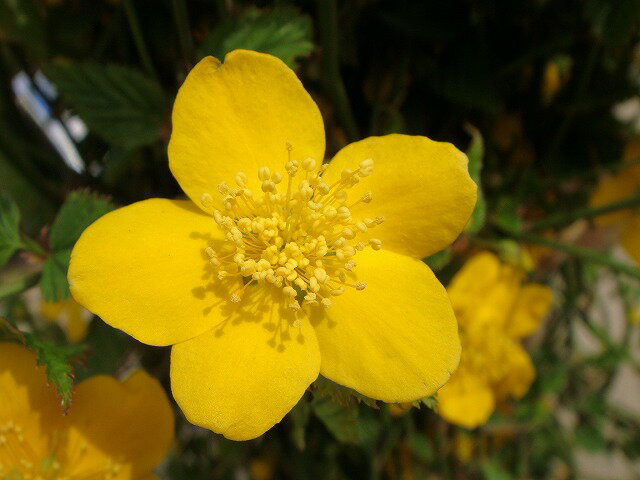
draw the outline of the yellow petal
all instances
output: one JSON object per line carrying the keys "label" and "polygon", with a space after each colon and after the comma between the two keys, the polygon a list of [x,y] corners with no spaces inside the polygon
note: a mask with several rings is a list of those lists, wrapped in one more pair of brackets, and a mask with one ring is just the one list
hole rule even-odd
{"label": "yellow petal", "polygon": [[535,368],[527,352],[516,342],[510,342],[505,346],[506,350],[505,358],[507,358],[507,374],[498,384],[494,385],[494,390],[496,397],[500,400],[510,397],[518,399],[526,394],[535,377]]}
{"label": "yellow petal", "polygon": [[321,373],[329,379],[356,390],[369,397],[391,403],[409,402],[431,395],[446,382],[459,363],[460,346],[455,318],[445,290],[428,267],[422,262],[397,253],[382,250],[377,252],[365,251],[358,253],[357,280],[368,284],[363,291],[349,291],[335,299],[325,317],[314,321],[322,358]]}
{"label": "yellow petal", "polygon": [[360,161],[371,158],[374,162],[373,174],[363,179],[353,188],[349,190],[349,197],[356,200],[368,191],[372,191],[373,201],[353,208],[353,213],[359,217],[385,216],[385,222],[371,231],[373,235],[383,241],[384,248],[417,258],[426,257],[450,245],[458,236],[469,219],[476,201],[476,186],[469,176],[467,168],[467,157],[451,144],[433,141],[425,137],[394,134],[382,137],[372,137],[351,144],[341,150],[330,163],[325,175],[328,184],[334,183],[344,168],[356,169]]}
{"label": "yellow petal", "polygon": [[638,263],[640,264],[640,217],[636,216],[626,225],[621,237],[621,243],[626,252]]}
{"label": "yellow petal", "polygon": [[44,367],[37,365],[36,354],[21,345],[7,342],[0,342],[0,421],[14,418],[25,413],[38,410],[47,415],[61,414],[60,403],[54,387],[47,380]]}
{"label": "yellow petal", "polygon": [[505,326],[507,335],[515,338],[519,338],[527,336],[534,332],[548,313],[551,307],[553,296],[553,291],[548,287],[541,285],[530,284],[522,287],[518,293],[515,302],[512,313]]}
{"label": "yellow petal", "polygon": [[478,380],[472,375],[467,375],[456,373],[448,383],[438,391],[438,412],[446,421],[470,429],[486,423],[495,408],[495,402],[492,390],[484,383]]}
{"label": "yellow petal", "polygon": [[68,277],[71,291],[76,301],[100,317],[109,324],[126,332],[145,343],[153,345],[168,345],[193,337],[209,329],[223,318],[221,311],[227,303],[229,285],[218,280],[205,252],[207,246],[219,247],[221,233],[212,218],[204,214],[189,201],[176,201],[161,199],[150,199],[114,211],[99,219],[82,234],[72,253]]}
{"label": "yellow petal", "polygon": [[502,265],[497,256],[490,252],[481,252],[468,259],[463,266],[455,275],[448,286],[447,291],[457,318],[461,324],[465,323],[468,315],[473,317],[479,300],[484,299],[488,293],[495,285],[500,277]]}
{"label": "yellow petal", "polygon": [[[590,201],[590,207],[598,207],[619,201],[636,193],[640,187],[640,164],[634,164],[624,167],[616,174],[603,177],[592,194]],[[628,208],[596,217],[594,220],[597,225],[604,226],[608,226],[627,220],[634,211]]]}
{"label": "yellow petal", "polygon": [[[306,389],[318,376],[320,360],[315,333],[304,317],[298,326],[291,311],[274,305],[270,293],[263,290],[266,294],[260,302],[253,302],[245,295],[239,309],[216,328],[191,340],[173,346],[171,357],[171,382],[174,398],[190,422],[222,434],[231,440],[246,440],[258,437],[282,419],[301,397]],[[281,295],[280,290],[273,295]]]}
{"label": "yellow petal", "polygon": [[211,57],[205,58],[193,68],[179,91],[173,110],[173,130],[169,146],[169,160],[171,170],[184,191],[199,205],[202,193],[214,194],[217,184],[223,181],[233,184],[235,174],[242,170],[250,179],[249,188],[256,188],[258,184],[257,173],[259,167],[265,166],[283,173],[288,154],[287,145],[291,147],[290,158],[301,161],[308,157],[314,158],[320,165],[324,156],[325,140],[323,123],[319,110],[294,73],[279,59],[270,55],[241,50],[237,50],[227,55],[223,64]]}
{"label": "yellow petal", "polygon": [[72,466],[72,470],[68,472],[71,477],[89,475],[106,459],[110,459],[130,469],[130,478],[135,478],[148,473],[159,464],[167,453],[174,437],[174,416],[166,394],[159,382],[144,372],[137,372],[121,384],[109,376],[97,376],[89,378],[78,385],[71,408],[66,419],[68,427],[67,445],[64,451],[67,456],[61,463]]}

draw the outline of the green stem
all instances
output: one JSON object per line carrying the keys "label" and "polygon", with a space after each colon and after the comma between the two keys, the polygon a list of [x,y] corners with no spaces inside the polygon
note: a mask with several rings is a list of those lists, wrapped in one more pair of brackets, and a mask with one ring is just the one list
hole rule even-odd
{"label": "green stem", "polygon": [[534,223],[529,226],[528,231],[538,231],[566,225],[571,223],[576,220],[596,217],[601,215],[628,208],[640,206],[640,194],[637,194],[623,199],[619,201],[598,207],[586,207],[567,213],[560,213]]}
{"label": "green stem", "polygon": [[557,250],[565,252],[571,255],[590,262],[608,267],[619,272],[640,280],[640,269],[634,266],[614,260],[610,255],[589,249],[527,233],[518,232],[504,226],[499,226],[507,235],[526,244],[531,244],[545,246]]}
{"label": "green stem", "polygon": [[358,139],[358,131],[354,117],[347,95],[345,86],[339,68],[339,59],[337,9],[337,0],[317,0],[320,38],[322,49],[322,78],[324,86],[334,105],[338,116],[350,140]]}
{"label": "green stem", "polygon": [[136,48],[145,69],[148,75],[154,78],[157,78],[157,76],[150,57],[141,29],[138,17],[134,7],[132,0],[123,0],[123,4],[127,17]]}
{"label": "green stem", "polygon": [[28,274],[10,281],[0,283],[0,300],[13,295],[18,294],[36,285],[40,278],[42,272],[37,272]]}
{"label": "green stem", "polygon": [[172,0],[173,8],[177,29],[178,35],[183,57],[186,62],[190,64],[192,60],[193,42],[192,42],[189,18],[185,0]]}

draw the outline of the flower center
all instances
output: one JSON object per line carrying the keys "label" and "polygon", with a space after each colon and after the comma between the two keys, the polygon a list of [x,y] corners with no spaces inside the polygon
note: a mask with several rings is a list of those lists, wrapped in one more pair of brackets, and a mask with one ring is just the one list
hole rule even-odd
{"label": "flower center", "polygon": [[[358,204],[371,202],[373,196],[369,191],[354,201],[349,199],[348,190],[373,172],[373,159],[361,160],[357,169],[344,169],[339,180],[330,185],[322,179],[327,164],[316,170],[316,160],[308,158],[300,163],[290,159],[285,165],[286,174],[271,172],[268,167],[261,167],[257,173],[261,184],[261,196],[247,188],[248,177],[242,172],[235,174],[236,189],[223,182],[217,188],[222,197],[223,209],[213,211],[214,220],[225,233],[226,245],[217,251],[210,247],[206,247],[206,252],[220,279],[234,276],[243,277],[244,285],[229,296],[232,302],[240,302],[249,285],[264,283],[272,285],[281,290],[289,307],[296,312],[303,305],[332,306],[331,297],[342,295],[347,288],[363,291],[366,283],[349,281],[349,274],[356,267],[355,254],[368,246],[377,251],[382,247],[381,239],[368,237],[370,230],[384,221],[384,217],[354,219],[351,212]],[[210,211],[215,205],[210,194],[204,193],[201,198],[202,205]]]}
{"label": "flower center", "polygon": [[[87,453],[88,445],[84,441],[75,452],[65,452],[68,462],[68,466],[60,463],[55,446],[52,453],[44,455],[28,441],[29,433],[24,431],[21,425],[13,421],[9,421],[0,426],[0,480],[61,480],[108,479],[115,478],[123,469],[123,465],[110,459],[96,459],[95,464],[90,467],[88,471],[77,474],[68,473],[71,468],[80,462],[83,456]],[[60,432],[54,432],[53,438],[61,442]]]}

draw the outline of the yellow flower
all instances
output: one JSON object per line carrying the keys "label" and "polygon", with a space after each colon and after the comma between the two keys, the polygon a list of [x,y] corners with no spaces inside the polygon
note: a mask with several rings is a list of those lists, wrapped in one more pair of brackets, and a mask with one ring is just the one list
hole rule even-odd
{"label": "yellow flower", "polygon": [[[603,177],[591,196],[590,207],[599,207],[622,200],[640,192],[640,165],[637,161],[640,148],[640,142],[636,139],[628,143],[623,154],[623,161],[626,163],[617,173]],[[636,262],[640,263],[640,215],[637,209],[627,208],[596,217],[594,221],[596,225],[604,227],[611,227],[620,231],[620,241],[623,247]]]}
{"label": "yellow flower", "polygon": [[439,414],[448,421],[467,428],[474,428],[486,422],[497,404],[509,397],[520,398],[526,393],[535,375],[535,370],[527,353],[519,344],[520,339],[532,333],[549,311],[552,299],[552,291],[547,287],[533,284],[523,285],[524,271],[518,267],[502,264],[493,253],[483,252],[471,258],[453,279],[448,289],[452,304],[460,325],[460,335],[463,349],[460,365],[453,377],[438,393]]}
{"label": "yellow flower", "polygon": [[467,222],[475,202],[477,188],[468,175],[466,157],[453,146],[416,136],[395,135],[369,138],[344,147],[327,166],[322,165],[325,143],[323,123],[318,108],[290,68],[273,56],[247,51],[234,51],[222,63],[211,57],[203,59],[190,73],[178,93],[173,112],[173,130],[169,146],[169,167],[191,201],[148,199],[105,215],[85,231],[73,250],[68,278],[74,299],[110,324],[151,345],[171,345],[171,381],[174,398],[191,422],[237,440],[256,438],[282,419],[319,374],[365,395],[391,403],[411,401],[430,395],[445,382],[458,363],[460,348],[455,318],[444,288],[420,259],[450,245]]}
{"label": "yellow flower", "polygon": [[37,367],[35,355],[20,345],[0,342],[0,479],[78,480],[92,478],[119,480],[151,480],[155,478],[152,472],[166,454],[173,439],[174,418],[167,397],[159,383],[144,372],[135,373],[122,384],[107,376],[98,376],[85,380],[77,386],[73,402],[67,415],[63,415],[54,389],[47,381],[43,367]]}

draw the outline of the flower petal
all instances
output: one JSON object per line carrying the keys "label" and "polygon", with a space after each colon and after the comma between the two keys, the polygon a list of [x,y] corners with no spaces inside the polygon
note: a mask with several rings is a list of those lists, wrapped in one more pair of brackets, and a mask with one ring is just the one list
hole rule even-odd
{"label": "flower petal", "polygon": [[550,310],[553,298],[553,291],[549,288],[542,285],[530,284],[521,287],[517,295],[510,320],[505,325],[507,334],[513,338],[521,338],[529,335],[537,329],[544,318]]}
{"label": "flower petal", "polygon": [[[636,193],[640,188],[640,164],[633,164],[624,167],[616,173],[602,178],[592,194],[589,203],[590,207],[599,207],[622,200]],[[630,218],[633,213],[633,209],[624,209],[595,217],[594,222],[600,226],[610,226],[624,221]]]}
{"label": "flower petal", "polygon": [[625,227],[621,236],[621,243],[626,252],[638,263],[640,264],[640,217],[634,217]]}
{"label": "flower petal", "polygon": [[211,57],[207,57],[198,63],[188,75],[177,96],[173,111],[173,130],[169,146],[169,158],[171,171],[185,192],[199,206],[202,193],[212,193],[221,181],[233,182],[236,173],[242,170],[250,179],[249,188],[255,188],[258,184],[257,173],[260,166],[283,172],[288,157],[287,144],[291,147],[291,159],[302,160],[310,156],[320,164],[324,155],[325,141],[323,121],[318,108],[292,70],[276,57],[251,51],[237,50],[227,55],[223,64]]}
{"label": "flower petal", "polygon": [[438,413],[449,422],[470,429],[486,423],[495,408],[495,401],[493,393],[489,386],[470,375],[460,375],[456,373],[449,382],[438,391]]}
{"label": "flower petal", "polygon": [[521,345],[516,342],[509,342],[506,346],[507,369],[507,373],[494,388],[496,397],[501,400],[511,397],[518,399],[524,396],[528,390],[535,377],[535,368],[526,350],[523,349]]}
{"label": "flower petal", "polygon": [[490,252],[484,251],[475,255],[465,262],[461,269],[456,273],[447,287],[447,291],[458,321],[462,325],[473,321],[478,307],[492,290],[499,283],[502,270],[502,266],[497,256]]}
{"label": "flower petal", "polygon": [[68,276],[71,291],[76,301],[111,325],[128,333],[144,343],[155,345],[168,345],[191,338],[209,329],[223,318],[221,311],[228,302],[230,284],[217,281],[213,266],[209,263],[205,250],[209,246],[215,248],[220,242],[221,234],[212,218],[204,214],[191,202],[160,199],[149,199],[114,211],[97,220],[83,233],[73,249]]}
{"label": "flower petal", "polygon": [[459,363],[460,345],[455,318],[445,290],[428,267],[422,262],[400,254],[383,250],[376,252],[365,250],[357,255],[358,264],[356,271],[359,281],[366,282],[366,288],[361,291],[350,291],[335,299],[325,318],[314,321],[322,358],[321,375],[372,398],[394,403],[413,401],[431,395],[446,382]]}
{"label": "flower petal", "polygon": [[171,357],[171,381],[174,398],[190,422],[222,434],[231,440],[246,440],[258,437],[282,419],[301,397],[306,389],[318,376],[320,358],[315,333],[304,317],[297,326],[291,310],[277,307],[268,294],[263,303],[253,302],[245,297],[239,309],[217,328],[188,341],[173,346]]}
{"label": "flower petal", "polygon": [[45,368],[37,365],[36,354],[21,345],[7,342],[0,342],[0,421],[16,417],[22,414],[38,410],[49,412],[61,413],[60,405],[54,386],[49,383],[46,377]]}
{"label": "flower petal", "polygon": [[355,169],[360,161],[370,158],[374,160],[374,173],[363,179],[349,191],[349,196],[355,200],[368,191],[372,191],[373,201],[353,208],[353,212],[358,218],[384,216],[386,222],[372,230],[372,236],[382,239],[384,248],[418,258],[424,258],[450,245],[460,233],[470,217],[476,201],[476,186],[468,174],[466,156],[449,143],[435,142],[425,137],[394,134],[382,137],[371,137],[351,144],[339,151],[329,165],[324,176],[329,184],[335,182],[344,168]]}
{"label": "flower petal", "polygon": [[94,473],[98,463],[105,458],[121,463],[123,467],[130,469],[132,479],[148,473],[159,464],[167,453],[174,437],[174,416],[166,394],[159,382],[144,372],[137,372],[121,384],[109,376],[97,376],[89,378],[78,385],[66,422],[68,426],[67,445],[63,451],[70,457],[63,459],[64,464],[74,467],[68,474],[75,477]]}

